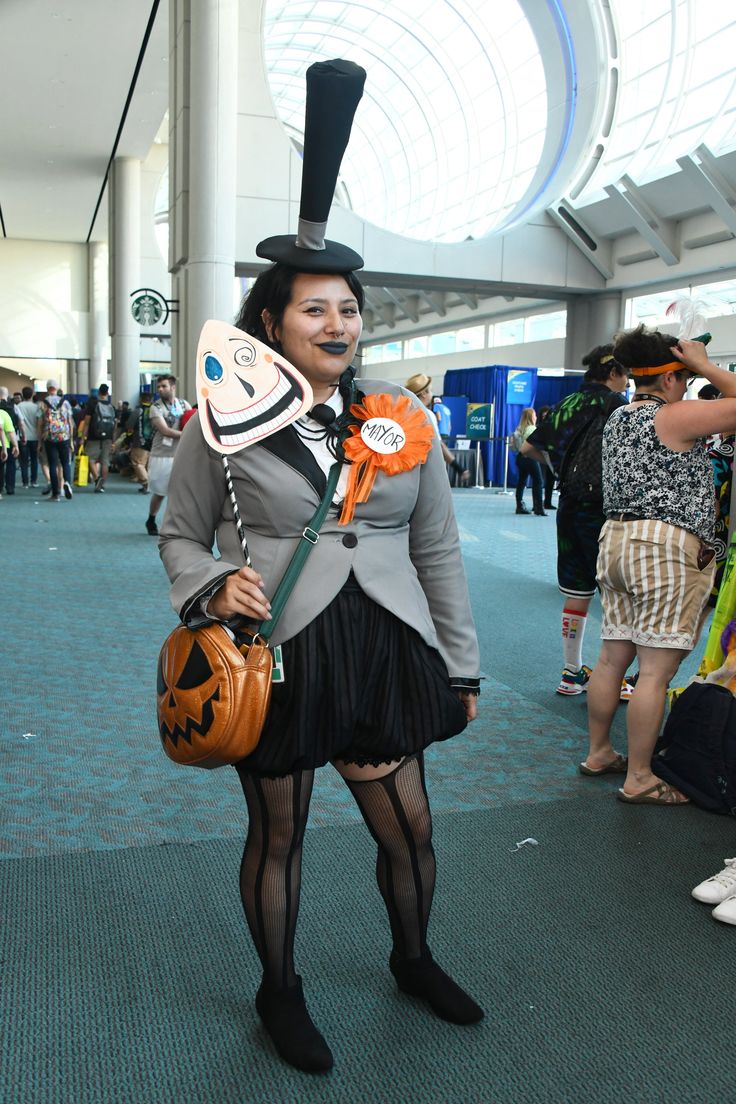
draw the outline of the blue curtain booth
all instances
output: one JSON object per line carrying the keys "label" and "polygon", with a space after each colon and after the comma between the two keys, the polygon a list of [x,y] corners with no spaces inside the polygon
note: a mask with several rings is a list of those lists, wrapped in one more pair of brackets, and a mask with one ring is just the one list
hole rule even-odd
{"label": "blue curtain booth", "polygon": [[554,406],[569,394],[578,390],[584,377],[580,374],[575,376],[553,377],[537,377],[537,388],[535,404],[537,411],[543,406]]}
{"label": "blue curtain booth", "polygon": [[[483,441],[481,447],[486,481],[495,486],[502,486],[504,482],[505,438],[515,429],[525,406],[534,405],[537,385],[537,369],[495,365],[480,368],[451,370],[444,375],[443,394],[449,396],[466,396],[469,403],[494,403],[493,442]],[[507,402],[509,391],[509,373],[530,372],[530,402],[512,403]],[[509,465],[509,483],[515,486],[516,476],[515,462]]]}
{"label": "blue curtain booth", "polygon": [[[480,442],[486,481],[495,486],[503,486],[505,448],[503,439],[513,432],[518,424],[523,408],[533,406],[537,409],[544,405],[553,406],[568,394],[579,389],[582,376],[539,377],[537,369],[494,365],[483,367],[446,371],[443,386],[443,396],[448,399],[452,396],[463,397],[470,403],[494,402],[494,443]],[[512,380],[520,372],[530,373],[530,401],[521,403],[509,402],[509,373],[513,373]],[[509,486],[516,486],[517,474],[514,454],[510,452],[508,479]],[[453,402],[453,433],[457,435],[463,432],[455,425],[455,411]]]}

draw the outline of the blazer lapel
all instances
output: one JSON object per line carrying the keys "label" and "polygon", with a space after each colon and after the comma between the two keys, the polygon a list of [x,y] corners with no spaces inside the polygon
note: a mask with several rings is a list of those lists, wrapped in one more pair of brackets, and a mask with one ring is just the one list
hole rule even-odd
{"label": "blazer lapel", "polygon": [[327,483],[325,475],[315,459],[310,449],[302,442],[293,426],[289,426],[284,429],[266,438],[259,445],[276,456],[306,478],[316,492],[317,496],[321,501],[326,489]]}

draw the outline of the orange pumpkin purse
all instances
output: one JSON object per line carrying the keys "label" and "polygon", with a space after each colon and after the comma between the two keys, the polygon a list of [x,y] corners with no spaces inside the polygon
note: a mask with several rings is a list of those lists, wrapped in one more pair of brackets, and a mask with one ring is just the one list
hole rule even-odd
{"label": "orange pumpkin purse", "polygon": [[[271,602],[271,617],[252,633],[248,629],[246,642],[235,641],[222,623],[215,622],[193,630],[181,624],[168,636],[159,655],[157,671],[157,718],[159,734],[165,753],[177,764],[211,768],[233,764],[247,757],[257,746],[270,703],[273,659],[268,643],[307,557],[319,538],[319,531],[332,501],[342,465],[337,461],[331,468],[324,496],[315,514],[307,526]],[[246,566],[252,566],[226,456],[222,460]]]}
{"label": "orange pumpkin purse", "polygon": [[160,653],[157,672],[158,723],[160,736],[167,755],[177,763],[211,768],[234,763],[250,754],[257,745],[270,702],[272,671],[272,654],[267,645],[255,638],[251,645],[238,645],[220,624],[210,624],[193,631],[180,624],[167,638]]}

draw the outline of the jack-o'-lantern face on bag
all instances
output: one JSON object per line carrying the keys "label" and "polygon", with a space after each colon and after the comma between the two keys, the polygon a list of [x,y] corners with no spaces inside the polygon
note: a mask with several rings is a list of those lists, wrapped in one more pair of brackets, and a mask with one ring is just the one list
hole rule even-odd
{"label": "jack-o'-lantern face on bag", "polygon": [[217,734],[215,730],[221,725],[226,711],[220,704],[223,671],[216,670],[193,634],[178,634],[176,647],[165,648],[160,655],[157,674],[157,695],[159,730],[162,742],[170,741],[175,749],[181,740],[192,746],[205,737],[215,738]]}
{"label": "jack-o'-lantern face on bag", "polygon": [[201,429],[208,445],[221,454],[235,453],[288,426],[311,408],[313,400],[311,387],[305,378],[285,359],[259,340],[226,323],[210,320],[203,326],[197,350],[197,388]]}
{"label": "jack-o'-lantern face on bag", "polygon": [[176,627],[166,640],[159,656],[157,675],[157,720],[160,738],[166,754],[176,763],[211,768],[239,761],[251,753],[257,743],[270,702],[272,667],[272,656],[265,643],[255,641],[248,647],[238,647],[222,625],[212,624],[192,631],[182,625]]}

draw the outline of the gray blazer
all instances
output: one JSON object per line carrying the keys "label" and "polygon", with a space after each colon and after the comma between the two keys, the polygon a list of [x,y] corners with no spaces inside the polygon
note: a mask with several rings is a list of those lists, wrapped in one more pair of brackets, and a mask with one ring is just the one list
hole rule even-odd
{"label": "gray blazer", "polygon": [[[450,489],[437,435],[425,463],[392,478],[379,473],[368,501],[357,507],[352,523],[340,527],[334,512],[330,512],[271,639],[275,645],[294,636],[333,600],[352,571],[365,594],[416,630],[429,645],[439,649],[454,680],[479,677],[479,650],[469,601]],[[214,593],[225,577],[244,563],[220,457],[206,445],[196,415],[188,424],[180,441],[171,474],[168,505],[160,537],[160,554],[172,584],[171,599],[174,609],[191,628],[208,622],[201,610],[201,600]],[[228,458],[253,564],[263,578],[266,596],[272,596],[308,523],[321,500],[327,480],[292,426]],[[384,381],[359,379],[355,382],[362,393],[406,394],[423,411],[422,405],[404,389]],[[212,551],[215,540],[219,556]]]}

